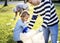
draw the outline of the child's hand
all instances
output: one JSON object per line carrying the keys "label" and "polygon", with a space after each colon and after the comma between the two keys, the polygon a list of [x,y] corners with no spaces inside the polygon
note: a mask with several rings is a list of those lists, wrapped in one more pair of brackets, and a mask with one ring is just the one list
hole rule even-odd
{"label": "child's hand", "polygon": [[30,29],[27,27],[25,27],[23,31],[23,33],[27,33]]}

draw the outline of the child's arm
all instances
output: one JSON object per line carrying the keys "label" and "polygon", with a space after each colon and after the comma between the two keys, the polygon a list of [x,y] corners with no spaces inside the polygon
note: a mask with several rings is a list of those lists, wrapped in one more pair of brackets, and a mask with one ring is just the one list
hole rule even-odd
{"label": "child's arm", "polygon": [[18,20],[15,27],[14,31],[19,30],[21,25],[20,20]]}

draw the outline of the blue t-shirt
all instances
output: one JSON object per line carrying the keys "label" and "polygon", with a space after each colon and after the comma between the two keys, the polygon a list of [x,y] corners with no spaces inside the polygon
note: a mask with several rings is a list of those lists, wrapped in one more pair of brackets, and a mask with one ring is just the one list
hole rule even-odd
{"label": "blue t-shirt", "polygon": [[13,36],[14,41],[20,41],[20,32],[21,34],[23,30],[26,25],[25,26],[25,22],[24,24],[21,19],[19,19],[16,24],[14,31]]}

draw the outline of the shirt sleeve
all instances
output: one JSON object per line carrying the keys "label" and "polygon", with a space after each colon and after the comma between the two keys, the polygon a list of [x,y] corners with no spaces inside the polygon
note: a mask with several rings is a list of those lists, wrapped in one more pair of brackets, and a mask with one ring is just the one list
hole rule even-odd
{"label": "shirt sleeve", "polygon": [[28,28],[31,29],[33,28],[31,27],[33,27],[38,16],[39,15],[34,13],[32,16],[32,17],[28,25]]}
{"label": "shirt sleeve", "polygon": [[42,26],[43,28],[47,28],[50,18],[50,11],[51,5],[49,1],[44,2],[47,4],[43,5],[47,7],[44,8],[45,10],[44,9],[45,13],[44,12],[45,15],[43,19],[43,23]]}
{"label": "shirt sleeve", "polygon": [[46,28],[47,28],[48,23],[50,19],[50,9],[51,5],[49,1],[45,1],[45,2],[35,9],[41,8],[40,11],[36,11],[38,12],[34,11],[34,13],[31,20],[30,19],[30,24],[29,22],[28,26],[31,30],[32,28],[33,27],[36,20],[38,16],[38,13],[41,13],[41,15],[45,15],[43,18],[43,25],[42,23],[41,27]]}
{"label": "shirt sleeve", "polygon": [[23,25],[25,24],[22,24],[21,20],[18,20],[15,27],[14,31],[18,30],[23,29]]}

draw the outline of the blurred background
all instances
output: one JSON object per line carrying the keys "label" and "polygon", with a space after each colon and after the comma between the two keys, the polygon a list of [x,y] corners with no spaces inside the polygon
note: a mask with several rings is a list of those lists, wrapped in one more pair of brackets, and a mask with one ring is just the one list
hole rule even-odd
{"label": "blurred background", "polygon": [[[17,43],[13,41],[13,30],[15,26],[17,20],[14,20],[13,19],[14,15],[13,8],[17,5],[15,4],[21,3],[26,1],[23,0],[0,0],[0,43]],[[58,17],[59,17],[59,22],[60,20],[60,0],[52,0],[55,5]],[[29,4],[28,3],[29,7],[29,10],[30,8],[29,12],[31,15],[29,16],[32,16],[33,6]],[[59,28],[58,41],[56,42],[60,43],[60,21],[59,23]],[[38,22],[38,23],[39,26],[39,23],[40,23],[41,26],[42,22],[39,22],[39,18],[39,16],[37,21],[35,22]],[[34,28],[38,27],[35,23],[35,27]],[[51,43],[50,40],[52,39],[49,39],[49,43]],[[20,17],[18,15],[17,19]],[[42,19],[40,20],[42,21]]]}

